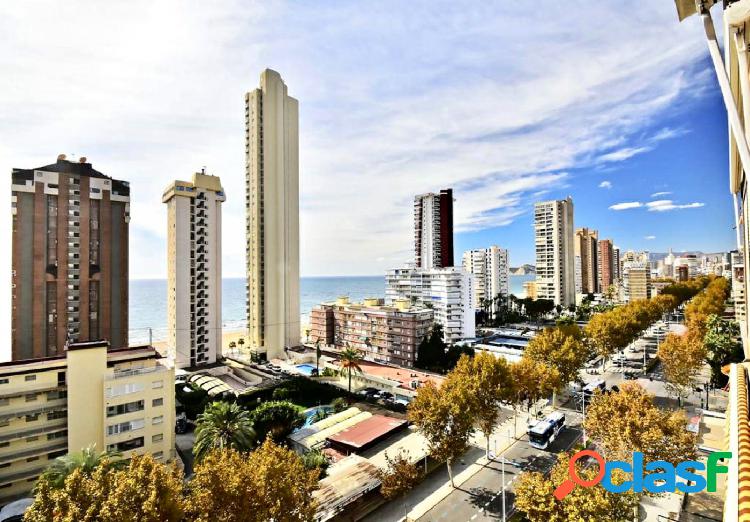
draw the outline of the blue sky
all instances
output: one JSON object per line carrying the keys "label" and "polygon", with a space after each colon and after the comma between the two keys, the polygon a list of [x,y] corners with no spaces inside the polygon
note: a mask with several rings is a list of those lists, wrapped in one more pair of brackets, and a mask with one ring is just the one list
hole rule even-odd
{"label": "blue sky", "polygon": [[[50,164],[59,153],[84,155],[102,172],[132,182],[131,277],[163,277],[166,272],[166,212],[159,196],[173,179],[185,179],[203,166],[221,177],[228,195],[223,218],[224,275],[244,274],[244,93],[257,86],[259,74],[265,66],[279,70],[300,105],[302,275],[380,274],[412,257],[412,195],[453,186],[456,197],[457,258],[464,249],[496,243],[511,250],[511,263],[533,262],[533,232],[530,219],[534,201],[573,195],[576,225],[596,228],[623,248],[724,250],[732,247],[732,213],[727,185],[726,122],[697,18],[678,25],[672,3],[645,0],[626,2],[581,1],[573,11],[556,0],[541,0],[529,11],[519,2],[509,9],[490,2],[358,2],[144,1],[96,3],[31,0],[0,3],[0,171]],[[9,208],[2,215],[4,230],[9,231]],[[625,202],[639,208],[612,210]]]}

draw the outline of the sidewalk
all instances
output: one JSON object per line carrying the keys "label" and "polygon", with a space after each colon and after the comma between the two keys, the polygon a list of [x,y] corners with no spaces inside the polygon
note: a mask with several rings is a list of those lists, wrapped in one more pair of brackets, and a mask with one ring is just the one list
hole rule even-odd
{"label": "sidewalk", "polygon": [[[526,432],[526,423],[529,416],[525,413],[521,413],[515,421],[515,434],[513,434],[514,426],[514,417],[509,418],[506,422],[497,427],[490,438],[490,449],[499,456]],[[454,489],[448,480],[425,499],[418,503],[409,511],[407,520],[417,520],[450,494]],[[454,475],[454,484],[458,488],[467,481],[487,464],[489,460],[483,455],[486,447],[486,441],[482,433],[476,433],[470,443],[482,449],[482,456],[459,473]],[[506,434],[510,432],[514,438],[510,440]]]}

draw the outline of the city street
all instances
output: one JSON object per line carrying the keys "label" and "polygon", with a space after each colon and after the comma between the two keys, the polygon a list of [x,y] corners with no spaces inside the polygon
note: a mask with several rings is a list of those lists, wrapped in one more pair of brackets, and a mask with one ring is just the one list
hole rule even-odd
{"label": "city street", "polygon": [[546,451],[530,447],[527,435],[517,441],[500,456],[486,466],[434,507],[418,520],[428,522],[502,520],[502,467],[498,458],[505,458],[506,510],[507,515],[512,512],[513,500],[512,488],[514,482],[522,471],[535,471],[548,472],[556,461],[556,454],[570,449],[581,436],[580,423],[580,415],[567,409],[562,409],[566,414],[566,422],[576,424],[565,429]]}

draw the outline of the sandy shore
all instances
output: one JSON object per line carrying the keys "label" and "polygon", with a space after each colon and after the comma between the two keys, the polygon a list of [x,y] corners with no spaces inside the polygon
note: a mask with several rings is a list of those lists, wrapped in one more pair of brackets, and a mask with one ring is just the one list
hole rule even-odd
{"label": "sandy shore", "polygon": [[[232,342],[236,342],[239,349],[239,339],[244,339],[245,341],[244,347],[248,348],[247,339],[247,334],[246,330],[243,329],[239,330],[224,330],[222,333],[222,341],[221,345],[222,349],[226,354],[230,351],[229,344]],[[151,344],[161,352],[166,349],[166,340],[162,340],[160,341],[155,341]],[[304,341],[304,330],[308,328],[304,325],[300,336]]]}

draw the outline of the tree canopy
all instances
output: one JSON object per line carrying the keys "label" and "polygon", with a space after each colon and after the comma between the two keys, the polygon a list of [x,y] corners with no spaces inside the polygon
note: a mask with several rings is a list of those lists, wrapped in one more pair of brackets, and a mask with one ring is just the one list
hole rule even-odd
{"label": "tree canopy", "polygon": [[195,440],[193,452],[197,459],[203,458],[212,449],[232,448],[241,451],[248,451],[253,447],[256,439],[256,434],[253,428],[249,413],[237,404],[220,401],[209,404],[203,413],[198,416],[195,432]]}
{"label": "tree canopy", "polygon": [[249,418],[252,426],[259,440],[264,440],[269,436],[277,443],[283,442],[290,433],[303,425],[305,419],[300,407],[288,401],[269,401],[263,403],[250,413]]}

